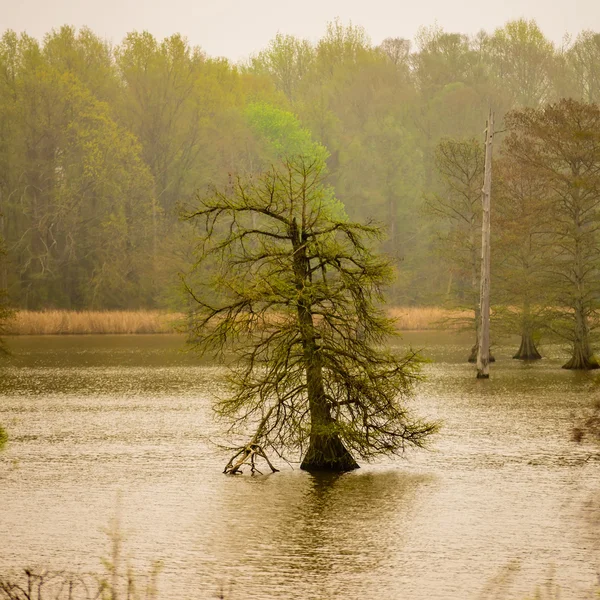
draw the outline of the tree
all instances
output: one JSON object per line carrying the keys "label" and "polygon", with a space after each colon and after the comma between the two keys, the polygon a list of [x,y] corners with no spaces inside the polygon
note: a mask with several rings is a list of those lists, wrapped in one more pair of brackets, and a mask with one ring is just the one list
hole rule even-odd
{"label": "tree", "polygon": [[495,69],[495,74],[512,97],[512,104],[519,107],[532,106],[538,106],[549,99],[551,91],[551,75],[555,60],[555,50],[552,42],[547,39],[533,20],[521,19],[509,22],[502,28],[497,29],[491,39],[491,56]]}
{"label": "tree", "polygon": [[85,27],[77,31],[74,27],[66,25],[57,30],[53,30],[44,37],[43,54],[48,65],[60,73],[71,73],[99,100],[114,103],[122,90],[114,61],[113,50],[109,42],[101,39],[89,29]]}
{"label": "tree", "polygon": [[493,189],[494,201],[493,220],[496,224],[493,244],[495,293],[497,304],[495,308],[495,322],[509,333],[520,332],[521,339],[520,346],[513,358],[521,360],[534,360],[542,358],[536,346],[536,338],[551,318],[548,308],[551,301],[547,271],[552,250],[550,231],[552,223],[552,216],[544,183],[534,170],[509,156],[503,156],[493,164],[496,174]]}
{"label": "tree", "polygon": [[309,42],[290,35],[285,35],[278,33],[268,46],[251,59],[251,70],[256,73],[268,75],[274,82],[277,88],[283,92],[292,105],[298,100],[298,89],[302,84],[303,80],[310,69],[314,60],[314,49]]}
{"label": "tree", "polygon": [[482,240],[481,244],[482,250],[480,288],[480,319],[478,340],[477,365],[477,379],[489,378],[490,346],[490,290],[491,266],[490,262],[491,256],[490,238],[491,234],[490,227],[490,208],[492,177],[492,164],[494,129],[494,114],[490,109],[486,132],[484,170],[484,180],[482,192]]}
{"label": "tree", "polygon": [[591,332],[597,325],[598,303],[600,296],[600,280],[598,270],[600,254],[599,237],[600,211],[600,108],[596,105],[565,99],[538,109],[527,109],[510,113],[506,120],[511,132],[506,141],[507,153],[512,159],[533,170],[543,183],[549,200],[552,219],[551,237],[552,251],[548,264],[555,315],[553,330],[572,344],[571,359],[562,367],[568,369],[593,369],[599,366],[591,348]]}
{"label": "tree", "polygon": [[[7,324],[14,316],[14,312],[10,307],[7,294],[5,281],[0,281],[0,335],[4,335],[7,330]],[[3,239],[0,236],[0,263],[6,263],[6,252]],[[4,339],[0,336],[0,354],[8,354]],[[0,425],[0,450],[2,446],[2,429]],[[4,219],[0,213],[0,215],[0,221]]]}
{"label": "tree", "polygon": [[428,198],[427,207],[431,214],[443,223],[439,236],[442,250],[450,264],[450,280],[448,284],[448,293],[455,285],[459,302],[458,306],[474,311],[475,329],[475,340],[468,362],[475,362],[477,356],[479,339],[480,313],[479,305],[481,264],[481,225],[482,221],[481,188],[483,182],[484,160],[482,145],[476,139],[462,140],[445,139],[441,141],[436,148],[435,161],[439,178],[439,191]]}
{"label": "tree", "polygon": [[[239,447],[224,472],[235,474],[248,461],[254,473],[256,456],[266,457],[267,447],[281,456],[287,450],[299,450],[303,456],[301,468],[310,471],[346,471],[359,467],[354,456],[367,457],[400,452],[407,446],[422,446],[427,436],[436,429],[436,425],[411,418],[403,404],[417,378],[418,359],[412,352],[401,358],[381,347],[395,329],[376,305],[390,276],[390,265],[371,251],[370,242],[380,234],[378,228],[335,217],[340,212],[329,189],[322,184],[323,166],[318,159],[298,158],[277,165],[257,178],[238,178],[229,188],[198,199],[198,207],[187,217],[198,225],[202,235],[194,271],[203,277],[187,277],[186,288],[194,302],[193,343],[201,352],[231,350],[236,358],[229,380],[230,395],[217,404],[217,413],[233,421],[233,430],[248,422],[256,427],[250,442]],[[207,263],[211,277],[203,268]]]}
{"label": "tree", "polygon": [[565,54],[567,65],[567,76],[569,80],[571,95],[585,102],[596,103],[600,102],[600,34],[587,30],[579,34],[574,44]]}
{"label": "tree", "polygon": [[210,110],[213,106],[202,106],[206,100],[210,101],[197,87],[206,60],[199,48],[193,48],[179,35],[173,35],[159,43],[149,32],[128,34],[116,51],[116,59],[119,72],[126,85],[119,113],[124,124],[139,140],[143,149],[143,157],[154,178],[156,197],[167,218],[176,219],[177,202],[189,197],[199,184],[197,177],[200,154],[202,149],[203,109]]}
{"label": "tree", "polygon": [[[9,255],[10,267],[2,271],[2,285],[21,306],[32,309],[55,307],[78,309],[86,307],[103,308],[140,307],[152,305],[154,284],[151,239],[152,217],[156,212],[151,175],[141,158],[141,149],[133,136],[112,119],[109,106],[95,97],[69,68],[70,54],[58,38],[49,38],[49,52],[56,67],[50,64],[34,39],[8,33],[0,41],[0,179],[1,224]],[[76,65],[86,63],[81,56]],[[69,29],[62,32],[69,39]]]}

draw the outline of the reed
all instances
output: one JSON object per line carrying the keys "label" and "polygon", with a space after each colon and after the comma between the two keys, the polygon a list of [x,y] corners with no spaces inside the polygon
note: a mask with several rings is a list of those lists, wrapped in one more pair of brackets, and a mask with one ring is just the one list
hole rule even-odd
{"label": "reed", "polygon": [[6,333],[10,335],[82,334],[134,334],[157,333],[172,333],[176,331],[178,325],[182,320],[181,314],[155,310],[123,311],[81,311],[48,310],[44,311],[17,311],[13,319],[8,322],[6,328]]}
{"label": "reed", "polygon": [[[32,311],[21,310],[15,312],[14,317],[6,325],[6,335],[53,335],[76,334],[131,334],[176,333],[185,319],[184,314],[155,310],[119,311],[78,311],[56,310]],[[468,311],[454,311],[433,307],[394,307],[387,310],[388,314],[395,319],[397,328],[404,331],[442,329],[455,329],[459,320],[469,317]]]}
{"label": "reed", "polygon": [[452,330],[459,329],[469,318],[472,319],[473,315],[471,311],[452,310],[436,307],[395,307],[387,309],[389,316],[395,319],[397,329],[404,331],[433,330]]}

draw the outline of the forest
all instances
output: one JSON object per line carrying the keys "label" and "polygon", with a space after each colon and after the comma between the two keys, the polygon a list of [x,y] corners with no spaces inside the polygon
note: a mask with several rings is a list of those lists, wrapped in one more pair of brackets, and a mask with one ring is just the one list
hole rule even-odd
{"label": "forest", "polygon": [[[285,154],[316,144],[326,160],[325,180],[352,221],[373,220],[385,226],[386,236],[380,247],[397,266],[397,278],[387,291],[388,303],[398,306],[446,306],[477,311],[484,131],[489,108],[494,110],[497,125],[492,208],[492,305],[499,332],[523,333],[522,358],[536,358],[535,338],[542,322],[550,333],[573,341],[575,328],[594,328],[597,299],[596,265],[600,256],[597,233],[599,174],[600,35],[588,30],[556,47],[533,21],[515,20],[494,31],[471,36],[423,26],[414,42],[394,37],[373,46],[364,28],[334,20],[317,43],[278,33],[268,46],[241,64],[209,56],[177,34],[160,41],[147,32],[132,32],[115,46],[89,30],[66,26],[48,33],[42,41],[8,30],[0,41],[0,232],[6,248],[0,278],[11,308],[34,310],[186,309],[179,276],[193,265],[194,230],[180,215],[209,187],[224,185],[238,175],[258,175]],[[571,135],[573,156],[568,158],[555,142]],[[567,182],[562,168],[584,157]],[[581,196],[562,204],[572,187],[584,186]],[[576,364],[587,364],[592,352],[584,348]],[[584,221],[572,221],[573,209],[581,212]],[[578,323],[564,325],[578,311]]]}
{"label": "forest", "polygon": [[[391,37],[374,44],[363,27],[335,19],[312,41],[278,32],[266,46],[239,63],[209,55],[177,32],[162,40],[147,31],[133,31],[120,41],[104,39],[91,28],[59,27],[40,39],[10,29],[0,34],[0,526],[0,600],[55,598],[380,598],[599,598],[600,514],[600,378],[600,198],[600,34],[587,29],[557,45],[533,20],[517,19],[473,36],[424,25],[413,40]],[[97,566],[106,533],[110,550]],[[407,314],[418,326],[402,326]]]}

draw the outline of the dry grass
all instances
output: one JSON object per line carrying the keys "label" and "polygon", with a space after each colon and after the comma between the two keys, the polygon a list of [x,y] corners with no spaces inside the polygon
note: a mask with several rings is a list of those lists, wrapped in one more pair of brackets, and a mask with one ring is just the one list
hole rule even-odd
{"label": "dry grass", "polygon": [[397,328],[402,331],[444,329],[458,329],[464,321],[473,317],[472,313],[468,311],[461,311],[451,310],[435,307],[395,307],[388,309],[388,314],[395,319]]}
{"label": "dry grass", "polygon": [[14,335],[78,334],[132,334],[155,333],[172,333],[176,331],[176,326],[182,319],[182,314],[151,310],[129,311],[74,311],[49,310],[40,312],[28,311],[17,311],[14,318],[6,325],[7,333]]}
{"label": "dry grass", "polygon": [[[10,335],[91,334],[133,334],[156,333],[174,333],[184,320],[184,314],[153,310],[125,311],[79,311],[47,310],[45,311],[17,311],[14,318],[7,324],[6,333]],[[457,320],[469,316],[469,312],[453,311],[432,307],[394,307],[387,311],[396,321],[398,329],[406,331],[413,330],[452,329],[457,327]]]}

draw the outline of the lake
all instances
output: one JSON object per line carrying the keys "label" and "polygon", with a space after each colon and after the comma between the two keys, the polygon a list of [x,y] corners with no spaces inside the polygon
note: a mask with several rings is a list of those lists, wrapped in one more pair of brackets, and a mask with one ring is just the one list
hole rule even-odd
{"label": "lake", "polygon": [[102,572],[100,558],[110,556],[109,525],[118,514],[125,560],[141,574],[156,560],[164,564],[159,580],[160,598],[216,598],[223,589],[228,599],[410,599],[525,598],[550,581],[561,588],[560,599],[588,598],[600,571],[600,462],[592,447],[571,442],[571,427],[598,394],[595,374],[560,370],[564,356],[556,345],[543,348],[548,358],[534,365],[511,360],[516,344],[496,346],[490,381],[476,381],[474,366],[466,363],[471,337],[442,332],[405,333],[404,342],[431,358],[411,405],[418,414],[444,422],[428,451],[409,452],[404,459],[385,459],[340,476],[313,476],[276,460],[282,471],[273,475],[228,477],[220,473],[229,457],[209,408],[224,369],[183,351],[183,337],[173,335],[17,337],[8,340],[14,356],[4,361],[0,378],[0,421],[11,437],[0,457],[0,574],[27,566],[82,572]]}

